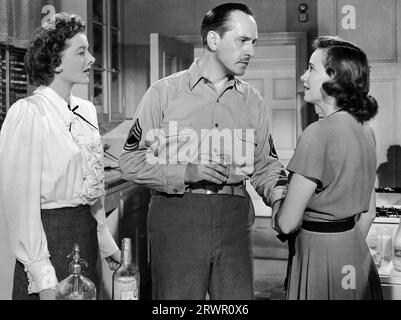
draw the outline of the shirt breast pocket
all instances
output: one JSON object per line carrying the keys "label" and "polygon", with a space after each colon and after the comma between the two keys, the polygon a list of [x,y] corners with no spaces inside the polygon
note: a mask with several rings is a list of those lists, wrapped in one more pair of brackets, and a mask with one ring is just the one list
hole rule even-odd
{"label": "shirt breast pocket", "polygon": [[233,155],[233,161],[235,173],[237,175],[251,175],[254,170],[254,164],[255,140],[255,136],[254,129],[235,129],[234,132]]}

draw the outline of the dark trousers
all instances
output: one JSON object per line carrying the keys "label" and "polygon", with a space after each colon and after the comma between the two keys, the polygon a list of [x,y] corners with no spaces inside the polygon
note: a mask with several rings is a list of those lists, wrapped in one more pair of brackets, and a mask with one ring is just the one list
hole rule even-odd
{"label": "dark trousers", "polygon": [[161,194],[153,195],[151,199],[148,218],[148,234],[150,242],[151,252],[152,284],[152,298],[159,300],[205,299],[207,291],[211,300],[232,299],[254,299],[253,276],[253,265],[251,231],[254,220],[254,214],[249,196],[245,197],[230,195],[205,195],[186,192],[183,196],[173,196]]}
{"label": "dark trousers", "polygon": [[[71,253],[74,243],[78,243],[80,248],[80,256],[88,261],[88,268],[83,268],[83,275],[87,277],[96,284],[97,291],[99,288],[99,278],[96,270],[96,266],[98,255],[97,222],[93,217],[89,206],[81,206],[73,208],[64,208],[41,211],[41,217],[44,230],[47,238],[48,248],[50,255],[50,260],[55,269],[57,278],[59,282],[69,276],[69,264],[72,260],[66,257]],[[28,295],[28,279],[22,262],[16,261],[14,274],[12,300],[39,300],[39,294],[32,294]]]}

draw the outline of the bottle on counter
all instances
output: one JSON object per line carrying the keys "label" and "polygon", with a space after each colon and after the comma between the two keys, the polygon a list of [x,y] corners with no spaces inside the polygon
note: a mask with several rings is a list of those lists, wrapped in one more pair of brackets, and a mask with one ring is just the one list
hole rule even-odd
{"label": "bottle on counter", "polygon": [[112,300],[139,300],[139,292],[140,276],[138,270],[132,262],[131,245],[131,238],[123,238],[122,242],[121,251],[121,264],[119,268],[113,272]]}
{"label": "bottle on counter", "polygon": [[83,266],[87,267],[88,265],[87,261],[80,257],[80,252],[79,245],[75,243],[71,254],[66,257],[73,258],[69,265],[69,269],[70,275],[65,279],[59,283],[56,289],[56,300],[96,300],[96,288],[94,283],[88,278],[82,275],[82,268]]}
{"label": "bottle on counter", "polygon": [[381,238],[376,232],[369,233],[367,238],[367,242],[369,249],[370,252],[374,262],[377,268],[380,268],[381,266],[382,255],[381,250],[381,242],[382,242]]}
{"label": "bottle on counter", "polygon": [[400,222],[396,233],[394,238],[393,247],[393,261],[392,259],[394,269],[401,272],[401,222]]}

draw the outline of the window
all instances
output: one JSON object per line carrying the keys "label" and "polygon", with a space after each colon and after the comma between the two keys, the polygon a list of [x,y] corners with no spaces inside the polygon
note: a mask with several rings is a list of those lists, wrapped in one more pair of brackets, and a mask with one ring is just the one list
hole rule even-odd
{"label": "window", "polygon": [[90,97],[96,107],[98,113],[99,123],[103,124],[118,123],[125,119],[125,107],[123,102],[122,67],[122,50],[121,46],[122,34],[121,28],[122,24],[122,12],[123,0],[93,0],[89,2],[92,8],[92,18],[91,43],[94,56],[96,60],[93,69],[93,77],[91,83]]}

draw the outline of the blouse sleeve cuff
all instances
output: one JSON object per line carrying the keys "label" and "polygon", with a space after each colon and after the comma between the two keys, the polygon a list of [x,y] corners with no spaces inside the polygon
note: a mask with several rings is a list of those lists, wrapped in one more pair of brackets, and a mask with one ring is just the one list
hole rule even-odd
{"label": "blouse sleeve cuff", "polygon": [[25,266],[25,270],[27,274],[29,283],[28,284],[28,294],[41,292],[40,291],[54,287],[59,283],[56,276],[55,270],[48,258],[35,262]]}
{"label": "blouse sleeve cuff", "polygon": [[119,249],[112,236],[107,226],[103,225],[98,225],[98,239],[100,255],[102,259],[103,259],[112,255],[118,251]]}

